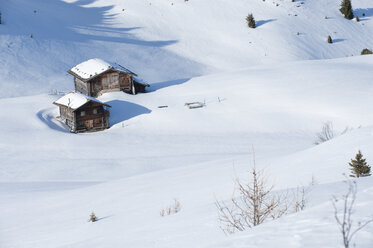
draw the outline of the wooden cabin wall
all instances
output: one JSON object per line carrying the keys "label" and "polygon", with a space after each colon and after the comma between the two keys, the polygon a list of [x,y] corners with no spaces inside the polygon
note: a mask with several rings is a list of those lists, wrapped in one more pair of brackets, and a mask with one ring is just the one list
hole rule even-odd
{"label": "wooden cabin wall", "polygon": [[117,91],[123,91],[127,93],[134,94],[138,92],[145,92],[145,85],[139,84],[134,81],[131,74],[126,73],[113,70],[110,70],[94,78],[87,82],[84,82],[78,78],[74,78],[75,87],[76,91],[80,92],[89,96],[96,97],[106,92]]}
{"label": "wooden cabin wall", "polygon": [[86,82],[84,82],[78,78],[76,77],[74,77],[75,90],[78,92],[88,95],[89,95],[89,90],[88,86]]}
{"label": "wooden cabin wall", "polygon": [[[108,112],[106,111],[105,110],[103,106],[98,103],[93,102],[89,102],[77,110],[75,111],[76,115],[77,130],[102,129],[107,128],[109,127],[108,118]],[[95,114],[93,109],[97,109],[97,113]],[[81,115],[82,111],[84,111],[84,116]]]}
{"label": "wooden cabin wall", "polygon": [[90,96],[96,97],[97,96],[104,92],[115,91],[119,91],[120,90],[119,79],[119,72],[115,71],[109,71],[95,78],[90,81]]}
{"label": "wooden cabin wall", "polygon": [[72,109],[65,106],[60,106],[60,114],[61,120],[69,126],[72,131],[75,131],[76,129],[76,118],[75,113]]}
{"label": "wooden cabin wall", "polygon": [[102,75],[101,76],[102,88],[103,90],[107,90],[120,89],[119,82],[119,72],[113,72],[109,73],[109,72]]}
{"label": "wooden cabin wall", "polygon": [[119,76],[120,88],[123,91],[127,92],[131,92],[132,90],[132,76],[129,74],[128,74],[121,72]]}

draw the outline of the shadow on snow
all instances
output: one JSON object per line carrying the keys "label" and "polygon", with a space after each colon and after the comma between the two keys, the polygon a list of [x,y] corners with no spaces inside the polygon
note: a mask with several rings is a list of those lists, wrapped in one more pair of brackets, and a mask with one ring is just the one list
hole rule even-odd
{"label": "shadow on snow", "polygon": [[180,79],[168,81],[162,82],[152,83],[150,86],[150,90],[149,88],[148,92],[153,92],[158,90],[164,88],[176,85],[179,85],[184,83],[190,80],[190,78],[186,78],[184,79]]}
{"label": "shadow on snow", "polygon": [[263,25],[267,23],[269,23],[277,20],[275,19],[269,19],[267,20],[262,20],[256,21],[256,27],[262,26]]}
{"label": "shadow on snow", "polygon": [[[61,0],[49,1],[40,0],[28,1],[18,0],[9,5],[10,13],[4,18],[4,24],[25,23],[29,30],[25,28],[20,29],[16,28],[11,28],[6,30],[7,34],[20,35],[28,36],[32,34],[34,38],[39,39],[84,42],[93,40],[100,41],[105,41],[155,47],[161,47],[173,44],[177,42],[176,40],[168,40],[146,41],[138,39],[130,32],[141,27],[131,27],[125,28],[115,27],[114,18],[120,15],[125,15],[126,11],[119,11],[113,14],[114,5],[95,7],[87,6],[96,2],[98,0],[80,0],[70,3],[65,2]],[[26,9],[30,11],[22,11],[22,15],[21,20],[11,13]],[[3,10],[7,10],[6,4]]]}
{"label": "shadow on snow", "polygon": [[36,115],[39,119],[40,120],[50,128],[54,130],[62,132],[66,132],[70,133],[69,127],[56,118],[49,110],[47,110],[43,109],[45,110],[40,110]]}
{"label": "shadow on snow", "polygon": [[133,103],[125,101],[117,100],[113,100],[111,101],[105,102],[113,107],[109,109],[110,113],[110,117],[109,121],[111,126],[130,119],[139,115],[152,113],[151,112],[151,110],[143,106]]}
{"label": "shadow on snow", "polygon": [[[11,69],[12,80],[22,81],[24,77],[19,75],[20,70],[26,67],[31,71],[36,71],[41,80],[48,82],[43,88],[32,84],[21,84],[25,90],[32,90],[36,93],[41,93],[51,89],[67,89],[71,87],[71,79],[63,79],[62,74],[71,67],[87,59],[96,57],[113,62],[117,62],[138,73],[145,81],[162,82],[164,83],[154,84],[152,88],[157,89],[176,84],[181,81],[175,79],[196,77],[202,75],[204,65],[192,60],[188,59],[164,48],[178,42],[178,40],[144,40],[138,37],[135,31],[142,28],[135,25],[128,26],[117,17],[127,14],[126,10],[122,11],[125,7],[120,5],[92,6],[100,1],[94,0],[78,0],[70,3],[60,0],[47,1],[43,0],[14,0],[2,2],[3,23],[0,30],[0,34],[23,37],[21,44],[15,43],[3,44],[8,46],[5,56],[10,56],[15,53],[25,53],[25,63],[20,64],[18,60],[10,61],[8,65]],[[33,59],[34,52],[38,54],[37,60]],[[56,73],[61,76],[56,80]],[[33,39],[28,37],[33,34]]]}
{"label": "shadow on snow", "polygon": [[[360,21],[361,20],[364,20],[364,17],[369,17],[373,16],[373,8],[366,8],[364,9],[360,8],[356,8],[358,9],[354,9],[354,11],[353,11],[355,16],[359,16]],[[365,16],[362,15],[365,14]]]}

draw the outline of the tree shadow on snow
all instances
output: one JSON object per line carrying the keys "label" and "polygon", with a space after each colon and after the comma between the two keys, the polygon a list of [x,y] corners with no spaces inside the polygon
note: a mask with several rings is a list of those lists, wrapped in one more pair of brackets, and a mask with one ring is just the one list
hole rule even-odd
{"label": "tree shadow on snow", "polygon": [[333,39],[333,43],[337,43],[345,41],[345,39]]}
{"label": "tree shadow on snow", "polygon": [[113,215],[108,215],[110,216],[106,216],[99,218],[97,218],[96,222],[99,221],[109,218],[113,217]]}
{"label": "tree shadow on snow", "polygon": [[[373,8],[366,8],[364,9],[360,8],[356,8],[358,9],[354,9],[354,11],[353,11],[355,16],[359,16],[360,21],[364,21],[365,20],[364,17],[369,17],[373,16]],[[365,14],[365,16],[362,15]]]}
{"label": "tree shadow on snow", "polygon": [[111,101],[105,102],[113,107],[109,109],[110,113],[110,117],[109,121],[111,126],[130,119],[137,116],[144,114],[148,114],[151,113],[151,110],[143,106],[133,103],[125,101],[117,100],[113,100]]}
{"label": "tree shadow on snow", "polygon": [[[124,11],[120,9],[114,13],[114,5],[103,6],[99,7],[90,7],[98,0],[80,0],[70,3],[65,2],[61,0],[48,1],[42,0],[34,0],[32,1],[15,1],[8,5],[11,10],[30,10],[22,12],[22,20],[16,20],[12,13],[8,15],[5,24],[18,23],[23,22],[34,28],[24,29],[19,29],[15,28],[6,30],[7,34],[28,36],[33,35],[34,39],[57,40],[67,41],[84,42],[95,40],[96,41],[105,41],[138,45],[142,46],[161,47],[173,44],[177,42],[176,40],[164,40],[146,41],[137,38],[130,32],[141,27],[130,27],[124,28],[116,27],[115,18],[120,15],[126,15],[125,7],[123,6]],[[6,5],[3,9],[7,9]]]}
{"label": "tree shadow on snow", "polygon": [[184,83],[190,80],[190,78],[186,78],[184,79],[180,79],[168,81],[153,83],[150,86],[150,90],[149,88],[148,92],[153,92],[158,90],[164,88],[176,85],[179,85]]}
{"label": "tree shadow on snow", "polygon": [[270,22],[276,21],[278,19],[270,19],[266,20],[262,20],[256,21],[256,27],[258,27]]}
{"label": "tree shadow on snow", "polygon": [[[56,71],[62,78],[62,72],[66,75],[65,71],[73,66],[87,59],[96,57],[121,64],[138,73],[141,77],[150,81],[163,81],[194,77],[202,75],[204,65],[179,55],[166,49],[167,46],[177,43],[179,40],[145,40],[137,36],[137,31],[143,28],[135,25],[130,26],[123,21],[121,17],[127,15],[126,5],[119,3],[115,5],[103,5],[103,1],[93,0],[80,0],[66,2],[62,0],[47,1],[43,0],[36,0],[28,1],[24,0],[0,1],[3,15],[0,34],[18,37],[22,37],[27,43],[21,43],[25,51],[25,64],[18,63],[12,66],[14,75],[18,75],[17,71],[27,66],[31,71],[38,70],[43,80],[48,81],[49,85],[37,90],[30,88],[36,92],[42,93],[47,90],[71,87],[71,78],[69,84],[50,80]],[[8,44],[7,52],[18,53],[18,42]],[[42,61],[34,60],[30,51],[37,53]],[[56,56],[56,63],[49,61]],[[46,47],[51,50],[44,51]],[[32,48],[26,48],[29,44]],[[20,75],[19,80],[24,79]],[[29,38],[32,33],[33,39]],[[47,74],[53,71],[52,75]],[[160,83],[157,87],[161,87]]]}

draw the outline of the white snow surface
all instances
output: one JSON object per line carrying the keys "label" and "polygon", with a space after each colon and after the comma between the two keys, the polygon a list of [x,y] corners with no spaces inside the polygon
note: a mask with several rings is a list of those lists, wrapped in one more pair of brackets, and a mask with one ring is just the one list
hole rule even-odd
{"label": "white snow surface", "polygon": [[[373,102],[373,56],[357,56],[363,48],[373,48],[373,5],[371,0],[353,0],[354,13],[360,17],[360,22],[345,20],[339,12],[339,1],[234,0],[188,0],[78,0],[14,0],[0,2],[2,21],[0,25],[0,107],[0,203],[0,248],[26,248],[151,247],[158,248],[191,247],[268,248],[272,247],[313,248],[344,247],[335,220],[330,198],[347,193],[343,173],[350,174],[348,163],[360,149],[368,163],[373,164],[373,117],[370,113]],[[59,113],[54,101],[61,101],[66,104],[69,94],[61,98],[61,92],[73,91],[73,79],[65,70],[91,58],[117,62],[132,68],[151,84],[148,94],[131,95],[120,92],[107,93],[98,98],[101,102],[110,105],[110,129],[101,132],[72,134],[66,126],[55,118]],[[264,169],[269,182],[274,184],[276,192],[293,192],[295,188],[305,186],[308,190],[306,209],[234,235],[226,236],[219,228],[215,199],[230,201],[236,176],[246,180],[253,165],[254,146],[257,169]],[[357,179],[358,192],[353,223],[373,217],[373,177]],[[319,145],[314,145],[316,134],[327,120],[333,123],[336,138]],[[358,248],[371,248],[373,244],[373,223],[358,233],[353,242]],[[171,204],[176,198],[181,204],[181,212],[161,218],[160,211]],[[258,25],[257,29],[248,29],[244,20],[248,13],[253,13]],[[189,102],[203,102],[204,108],[190,109],[184,105]],[[78,105],[90,99],[79,94],[73,94]],[[100,219],[94,224],[87,221],[93,210]],[[329,45],[326,41],[329,34],[335,42]],[[98,69],[88,66],[89,72]]]}
{"label": "white snow surface", "polygon": [[77,65],[70,69],[70,70],[81,78],[84,79],[89,79],[106,71],[112,68],[113,68],[112,65],[107,62],[97,58],[93,58],[83,62]]}
{"label": "white snow surface", "polygon": [[77,92],[71,92],[56,100],[54,103],[68,107],[75,110],[79,108],[85,104],[90,101],[93,101],[101,104],[105,104],[103,103],[97,99]]}
{"label": "white snow surface", "polygon": [[[73,66],[92,58],[97,58],[118,63],[138,73],[148,83],[166,82],[220,72],[229,71],[265,64],[275,64],[292,61],[340,58],[359,55],[362,49],[368,48],[372,49],[373,29],[371,0],[354,0],[353,5],[356,14],[360,15],[360,22],[346,20],[339,12],[339,1],[333,0],[318,1],[314,0],[301,1],[275,0],[270,1],[250,0],[207,0],[201,1],[167,0],[86,0],[82,1],[70,0],[2,0],[0,4],[2,10],[2,22],[0,32],[0,45],[2,53],[0,61],[0,97],[6,97],[43,94],[51,90],[68,91],[74,86],[66,71]],[[258,28],[248,30],[245,19],[249,12],[253,12]],[[335,42],[331,45],[326,42],[329,34]]]}

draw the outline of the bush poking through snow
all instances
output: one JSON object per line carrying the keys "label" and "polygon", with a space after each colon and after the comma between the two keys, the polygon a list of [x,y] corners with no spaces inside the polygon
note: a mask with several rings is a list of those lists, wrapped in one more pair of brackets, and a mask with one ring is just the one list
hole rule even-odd
{"label": "bush poking through snow", "polygon": [[161,209],[160,214],[160,216],[164,217],[164,216],[178,213],[178,211],[179,213],[181,209],[181,205],[180,202],[176,199],[175,198],[173,204],[163,209]]}
{"label": "bush poking through snow", "polygon": [[280,217],[287,212],[287,207],[284,200],[281,196],[273,194],[272,193],[273,186],[268,184],[264,178],[262,172],[257,171],[254,166],[251,172],[251,180],[248,182],[243,182],[238,178],[236,178],[236,189],[239,194],[237,195],[233,194],[229,205],[223,202],[216,200],[215,204],[218,210],[218,220],[221,228],[225,234],[231,234],[236,232],[245,230],[254,226],[260,225],[268,219],[275,219]]}
{"label": "bush poking through snow", "polygon": [[360,150],[359,150],[355,157],[355,159],[351,159],[351,161],[349,164],[351,171],[350,177],[354,177],[358,178],[359,177],[363,177],[370,176],[371,169],[369,165],[367,164],[366,159],[364,159],[362,154]]}
{"label": "bush poking through snow", "polygon": [[90,222],[96,222],[98,219],[94,212],[93,211],[90,215],[89,223]]}
{"label": "bush poking through snow", "polygon": [[253,16],[253,14],[249,14],[246,18],[247,24],[249,28],[256,28],[256,24],[255,20]]}
{"label": "bush poking through snow", "polygon": [[296,213],[301,211],[305,209],[306,207],[307,201],[306,197],[308,192],[306,188],[304,187],[300,187],[302,188],[297,187],[296,191],[295,191],[293,199],[294,199],[293,208],[294,206],[294,212]]}
{"label": "bush poking through snow", "polygon": [[[356,181],[345,181],[348,186],[348,190],[346,194],[340,197],[333,196],[332,202],[334,209],[334,216],[340,231],[343,239],[343,243],[345,248],[349,248],[353,237],[362,229],[367,225],[373,221],[373,217],[371,217],[365,221],[359,221],[357,226],[353,224],[355,223],[352,218],[352,213],[356,212],[355,211],[354,206],[356,200],[357,190],[357,186]],[[338,205],[342,205],[342,208],[339,208]],[[339,204],[340,201],[343,204]]]}
{"label": "bush poking through snow", "polygon": [[354,18],[354,17],[351,1],[349,0],[344,0],[341,2],[341,6],[340,11],[344,16],[345,18],[350,20]]}
{"label": "bush poking through snow", "polygon": [[366,55],[373,54],[372,50],[370,50],[366,48],[361,51],[361,55]]}
{"label": "bush poking through snow", "polygon": [[335,134],[332,122],[325,122],[322,127],[322,130],[318,133],[317,134],[317,138],[314,144],[317,145],[318,145],[334,138]]}

